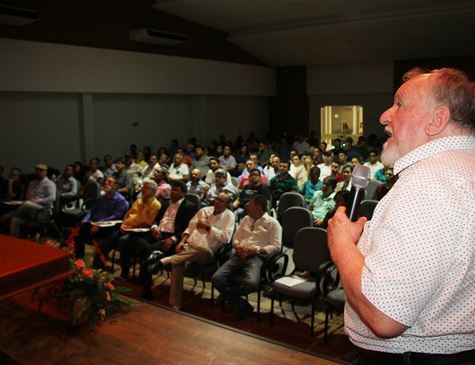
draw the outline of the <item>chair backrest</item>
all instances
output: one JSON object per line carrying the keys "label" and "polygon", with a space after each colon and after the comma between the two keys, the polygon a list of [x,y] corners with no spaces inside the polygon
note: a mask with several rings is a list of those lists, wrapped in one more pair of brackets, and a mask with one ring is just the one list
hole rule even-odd
{"label": "chair backrest", "polygon": [[365,195],[367,200],[373,199],[374,192],[375,192],[378,186],[382,184],[383,183],[377,180],[370,180],[368,186],[366,190],[366,194]]}
{"label": "chair backrest", "polygon": [[192,193],[186,193],[185,198],[186,199],[193,203],[199,209],[201,206],[201,200],[199,196],[199,195]]}
{"label": "chair backrest", "polygon": [[360,205],[360,215],[365,217],[369,220],[373,219],[372,218],[373,213],[379,201],[375,200],[363,200]]}
{"label": "chair backrest", "polygon": [[86,200],[97,200],[100,194],[100,186],[97,182],[93,181],[89,181],[84,185],[83,192],[83,199]]}
{"label": "chair backrest", "polygon": [[294,244],[296,234],[301,228],[313,226],[313,218],[311,213],[309,209],[302,207],[290,207],[283,213],[281,218],[282,226],[282,243],[284,247],[292,248]]}
{"label": "chair backrest", "polygon": [[97,200],[100,194],[101,188],[99,184],[97,182],[93,181],[89,181],[84,185],[82,197],[83,199],[83,210],[87,210],[91,209],[94,204]]}
{"label": "chair backrest", "polygon": [[297,268],[301,270],[306,270],[312,273],[317,273],[319,270],[321,265],[331,260],[327,242],[327,232],[325,229],[313,227],[307,227],[299,230],[296,235],[293,252],[293,259]]}
{"label": "chair backrest", "polygon": [[60,192],[58,188],[56,188],[56,198],[53,204],[52,215],[53,218],[56,218],[59,214],[61,210],[61,205]]}
{"label": "chair backrest", "polygon": [[304,197],[300,193],[294,192],[286,192],[281,195],[279,201],[277,209],[277,218],[279,219],[286,210],[291,207],[304,207],[305,203]]}

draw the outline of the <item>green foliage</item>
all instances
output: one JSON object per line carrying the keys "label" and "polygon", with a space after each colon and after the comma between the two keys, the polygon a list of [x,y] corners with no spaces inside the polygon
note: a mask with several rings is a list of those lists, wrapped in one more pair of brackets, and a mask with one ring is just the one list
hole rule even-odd
{"label": "green foliage", "polygon": [[128,309],[131,305],[118,294],[128,291],[128,288],[116,287],[113,284],[114,276],[106,271],[87,268],[83,260],[79,259],[75,261],[71,260],[71,274],[65,284],[60,296],[70,298],[71,300],[71,321],[74,326],[79,326],[85,323],[93,327],[100,321],[115,313]]}

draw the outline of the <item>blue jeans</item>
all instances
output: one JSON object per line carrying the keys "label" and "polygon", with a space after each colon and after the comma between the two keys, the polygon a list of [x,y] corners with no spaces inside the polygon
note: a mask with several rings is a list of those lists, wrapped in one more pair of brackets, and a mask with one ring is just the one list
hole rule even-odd
{"label": "blue jeans", "polygon": [[224,263],[213,276],[211,280],[224,299],[228,301],[236,312],[238,312],[250,304],[241,296],[254,292],[258,289],[260,278],[260,273],[263,262],[260,258],[256,256],[243,260],[237,256],[234,256]]}

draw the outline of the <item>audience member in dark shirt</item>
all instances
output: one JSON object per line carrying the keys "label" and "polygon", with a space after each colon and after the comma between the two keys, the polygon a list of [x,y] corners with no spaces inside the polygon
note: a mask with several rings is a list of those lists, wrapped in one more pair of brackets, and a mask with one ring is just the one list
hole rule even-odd
{"label": "audience member in dark shirt", "polygon": [[397,180],[397,174],[395,177],[392,167],[386,167],[385,170],[386,183],[380,185],[376,188],[372,198],[374,200],[378,200],[378,201],[382,199],[392,187]]}
{"label": "audience member in dark shirt", "polygon": [[126,200],[130,202],[132,200],[134,191],[134,186],[133,181],[130,176],[126,171],[126,164],[124,159],[120,158],[115,160],[115,166],[117,171],[113,175],[116,181],[117,191],[118,192],[123,195]]}
{"label": "audience member in dark shirt", "polygon": [[14,167],[10,169],[8,178],[2,180],[2,188],[0,192],[0,199],[5,201],[18,200],[23,200],[25,195],[25,187],[21,180],[21,173],[20,169]]}
{"label": "audience member in dark shirt", "polygon": [[261,173],[259,169],[255,168],[250,170],[249,177],[249,183],[244,187],[239,196],[233,203],[234,212],[237,223],[245,214],[246,209],[245,208],[248,203],[251,199],[256,194],[265,196],[268,200],[269,196],[269,189],[267,185],[262,184],[261,179]]}
{"label": "audience member in dark shirt", "polygon": [[74,238],[75,243],[76,257],[79,258],[84,257],[84,243],[92,243],[92,240],[98,238],[107,238],[117,226],[101,227],[90,224],[93,222],[100,222],[117,220],[121,220],[128,208],[128,204],[124,197],[118,192],[115,178],[112,176],[108,176],[105,181],[103,187],[105,194],[100,196],[88,214],[83,219],[79,226],[78,236]]}
{"label": "audience member in dark shirt", "polygon": [[298,187],[297,182],[289,173],[290,165],[290,161],[281,161],[279,169],[279,174],[275,176],[270,180],[269,184],[269,188],[272,200],[272,206],[275,207],[277,202],[280,198],[283,193],[292,191],[297,192],[299,191]]}

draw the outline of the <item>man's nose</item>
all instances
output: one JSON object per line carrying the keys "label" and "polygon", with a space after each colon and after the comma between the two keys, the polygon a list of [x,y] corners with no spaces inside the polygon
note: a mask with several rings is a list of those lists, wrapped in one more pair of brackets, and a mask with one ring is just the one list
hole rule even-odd
{"label": "man's nose", "polygon": [[390,120],[390,116],[392,108],[392,107],[388,109],[381,114],[379,121],[382,125],[386,125],[388,124]]}

